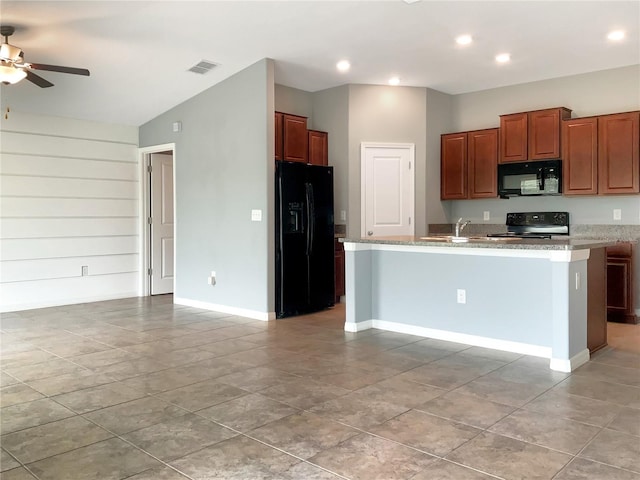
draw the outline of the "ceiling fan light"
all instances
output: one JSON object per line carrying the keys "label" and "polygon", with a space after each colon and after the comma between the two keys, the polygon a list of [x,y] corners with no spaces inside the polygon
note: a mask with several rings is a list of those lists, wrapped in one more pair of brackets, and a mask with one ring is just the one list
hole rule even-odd
{"label": "ceiling fan light", "polygon": [[0,58],[4,60],[9,60],[15,62],[20,59],[21,49],[7,43],[0,44]]}
{"label": "ceiling fan light", "polygon": [[0,66],[0,82],[4,83],[13,84],[17,83],[23,79],[27,76],[27,72],[23,69],[15,67],[11,65],[7,65],[3,62]]}

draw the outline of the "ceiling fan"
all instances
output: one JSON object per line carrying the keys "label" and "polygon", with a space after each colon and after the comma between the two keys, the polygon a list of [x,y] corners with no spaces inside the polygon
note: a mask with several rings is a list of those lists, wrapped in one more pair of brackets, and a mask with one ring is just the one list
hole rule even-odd
{"label": "ceiling fan", "polygon": [[41,70],[87,76],[91,75],[88,69],[34,63],[24,62],[24,52],[19,48],[8,43],[8,37],[12,35],[15,31],[14,26],[0,26],[0,35],[4,37],[4,41],[0,46],[0,82],[7,84],[14,84],[25,78],[29,81],[42,88],[52,87],[54,84],[34,73],[32,70]]}

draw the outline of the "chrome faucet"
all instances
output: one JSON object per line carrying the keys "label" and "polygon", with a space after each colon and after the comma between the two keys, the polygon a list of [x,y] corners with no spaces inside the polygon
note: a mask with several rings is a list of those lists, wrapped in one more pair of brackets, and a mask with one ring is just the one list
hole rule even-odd
{"label": "chrome faucet", "polygon": [[470,223],[472,223],[468,220],[464,222],[462,222],[462,217],[456,222],[455,229],[455,236],[460,238],[460,234],[465,227]]}

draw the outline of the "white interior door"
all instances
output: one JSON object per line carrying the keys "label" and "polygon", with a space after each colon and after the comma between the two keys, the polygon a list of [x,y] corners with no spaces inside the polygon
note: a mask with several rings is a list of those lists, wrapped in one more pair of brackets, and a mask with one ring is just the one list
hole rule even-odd
{"label": "white interior door", "polygon": [[174,280],[174,246],[173,157],[172,153],[154,153],[149,156],[151,169],[150,176],[150,238],[151,242],[150,255],[150,295],[172,293]]}
{"label": "white interior door", "polygon": [[362,236],[414,235],[414,156],[415,148],[413,144],[383,144],[363,143],[361,147],[362,185]]}

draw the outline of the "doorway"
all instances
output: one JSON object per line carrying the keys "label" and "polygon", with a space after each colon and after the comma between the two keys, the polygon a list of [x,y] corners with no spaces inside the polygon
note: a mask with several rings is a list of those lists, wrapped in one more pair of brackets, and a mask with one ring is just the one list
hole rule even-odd
{"label": "doorway", "polygon": [[363,237],[369,236],[414,235],[415,229],[414,214],[415,148],[414,144],[378,143],[361,143],[361,233]]}
{"label": "doorway", "polygon": [[174,145],[162,145],[155,147],[151,147],[141,150],[143,170],[143,189],[142,200],[143,208],[142,265],[142,292],[144,296],[174,293],[175,273],[175,219],[174,176],[175,168]]}

